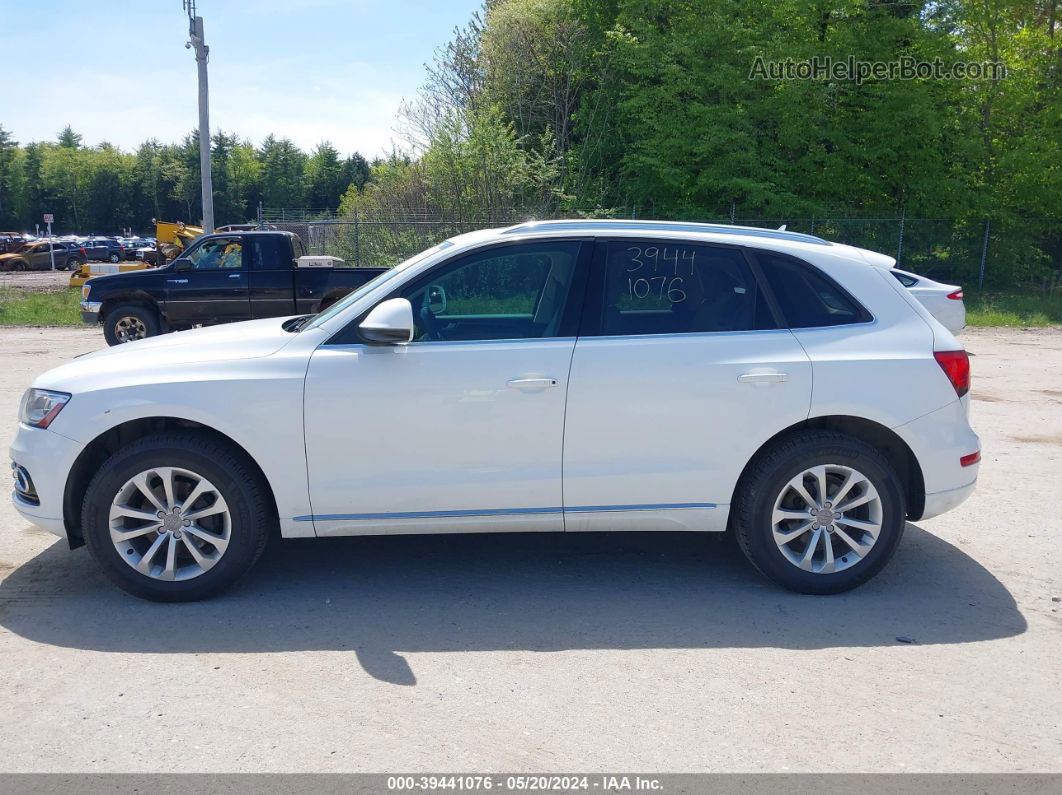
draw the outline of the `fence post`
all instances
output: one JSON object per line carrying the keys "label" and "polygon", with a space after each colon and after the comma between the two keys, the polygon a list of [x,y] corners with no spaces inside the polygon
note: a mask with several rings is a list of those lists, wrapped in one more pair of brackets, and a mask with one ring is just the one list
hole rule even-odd
{"label": "fence post", "polygon": [[359,214],[357,208],[354,211],[354,231],[355,253],[355,267],[361,267],[360,258],[360,241],[359,218]]}
{"label": "fence post", "polygon": [[734,226],[736,219],[736,203],[732,200],[730,211],[730,224]]}
{"label": "fence post", "polygon": [[815,220],[814,216],[812,216],[810,224],[810,234],[813,235],[815,234]]}
{"label": "fence post", "polygon": [[896,266],[900,268],[902,257],[905,223],[905,207],[901,207],[901,215],[899,228],[898,245],[896,260]]}
{"label": "fence post", "polygon": [[979,289],[983,289],[986,265],[986,260],[989,241],[990,227],[990,219],[986,219],[985,224],[982,251],[979,275]]}

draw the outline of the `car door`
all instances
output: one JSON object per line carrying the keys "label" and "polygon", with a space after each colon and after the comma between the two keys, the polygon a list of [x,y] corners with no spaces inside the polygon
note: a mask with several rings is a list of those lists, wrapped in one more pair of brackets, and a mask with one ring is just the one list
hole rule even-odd
{"label": "car door", "polygon": [[28,257],[29,266],[31,270],[42,270],[50,268],[51,259],[50,244],[46,242],[34,247],[30,257]]}
{"label": "car door", "polygon": [[255,318],[291,315],[296,313],[294,287],[293,260],[290,245],[284,236],[277,234],[247,235],[248,250],[250,257],[250,269],[248,274],[250,315]]}
{"label": "car door", "polygon": [[564,512],[566,530],[655,529],[723,530],[735,482],[750,457],[771,435],[808,417],[811,393],[811,364],[796,338],[782,324],[752,262],[741,248],[674,239],[621,239],[599,241],[582,330],[574,352],[568,392],[564,452]]}
{"label": "car door", "polygon": [[552,240],[492,246],[452,258],[389,295],[411,301],[416,325],[415,340],[405,345],[363,345],[355,333],[356,323],[314,353],[307,371],[304,414],[310,497],[317,535],[490,530],[563,530],[561,483],[562,447],[566,389],[588,260],[590,244],[575,240]]}
{"label": "car door", "polygon": [[182,325],[202,324],[206,325],[247,319],[249,315],[248,281],[244,261],[245,242],[241,235],[227,235],[208,238],[193,246],[175,262],[187,261],[190,267],[186,270],[169,269],[165,281],[166,315],[171,324]]}

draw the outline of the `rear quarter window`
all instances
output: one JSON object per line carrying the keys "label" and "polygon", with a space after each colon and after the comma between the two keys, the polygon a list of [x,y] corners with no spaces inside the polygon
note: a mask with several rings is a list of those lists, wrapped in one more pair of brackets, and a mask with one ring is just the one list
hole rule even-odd
{"label": "rear quarter window", "polygon": [[790,328],[808,328],[843,325],[866,322],[872,319],[870,313],[835,282],[813,266],[797,260],[764,252],[757,252],[756,257],[766,277]]}

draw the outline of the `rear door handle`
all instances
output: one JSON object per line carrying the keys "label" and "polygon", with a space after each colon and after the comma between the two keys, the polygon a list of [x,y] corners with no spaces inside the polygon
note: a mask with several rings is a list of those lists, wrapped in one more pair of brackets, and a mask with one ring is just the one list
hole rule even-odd
{"label": "rear door handle", "polygon": [[230,274],[228,278],[233,279],[237,279],[241,278],[241,274],[237,273],[233,274]]}
{"label": "rear door handle", "polygon": [[558,383],[557,379],[546,377],[526,377],[509,380],[506,384],[511,388],[530,391],[543,389],[556,386]]}
{"label": "rear door handle", "polygon": [[771,384],[784,382],[788,380],[788,374],[783,372],[758,370],[759,371],[752,371],[739,375],[737,380],[742,383],[763,384]]}

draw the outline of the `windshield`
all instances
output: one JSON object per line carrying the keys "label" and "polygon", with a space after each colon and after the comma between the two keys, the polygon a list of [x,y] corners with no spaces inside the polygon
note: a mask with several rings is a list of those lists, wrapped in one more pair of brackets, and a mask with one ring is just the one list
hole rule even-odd
{"label": "windshield", "polygon": [[348,307],[381,285],[393,279],[410,267],[452,244],[448,240],[440,244],[417,254],[379,275],[345,296],[340,300],[311,318],[309,322],[303,324],[299,330],[316,327],[343,311]]}

